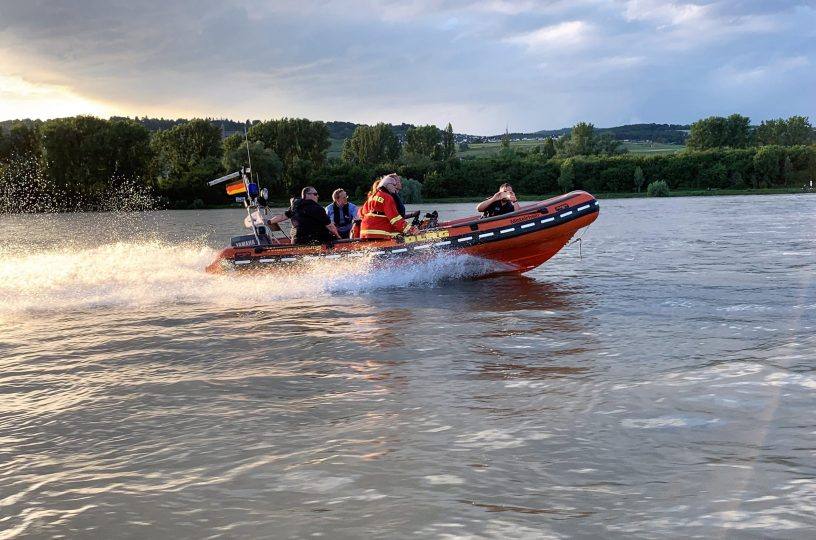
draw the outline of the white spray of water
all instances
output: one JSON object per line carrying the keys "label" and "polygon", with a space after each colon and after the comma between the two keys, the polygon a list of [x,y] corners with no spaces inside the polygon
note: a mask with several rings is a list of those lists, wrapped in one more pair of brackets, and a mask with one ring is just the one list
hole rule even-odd
{"label": "white spray of water", "polygon": [[318,298],[327,294],[355,294],[383,288],[423,285],[430,286],[447,279],[479,276],[497,270],[491,262],[467,256],[440,255],[417,263],[375,267],[370,260],[362,258],[347,262],[323,261],[267,274],[243,274],[209,275],[202,269],[215,258],[216,250],[191,244],[175,244],[157,240],[131,242],[120,242],[94,247],[57,249],[52,251],[24,252],[17,250],[0,250],[0,318],[28,312],[59,312],[110,307],[147,308],[172,304],[197,304],[216,307],[263,305],[278,300],[301,298]]}

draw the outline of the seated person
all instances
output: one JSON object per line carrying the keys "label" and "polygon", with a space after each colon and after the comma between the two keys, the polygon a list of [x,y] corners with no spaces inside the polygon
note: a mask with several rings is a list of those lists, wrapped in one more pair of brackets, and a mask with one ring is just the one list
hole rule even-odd
{"label": "seated person", "polygon": [[419,232],[417,228],[410,225],[399,213],[394,197],[396,190],[396,182],[392,175],[387,175],[380,181],[378,189],[366,202],[360,209],[360,213],[362,220],[360,227],[360,237],[364,239],[389,239],[402,234],[415,234]]}
{"label": "seated person", "polygon": [[348,239],[357,213],[357,207],[353,203],[349,202],[347,193],[342,189],[336,189],[332,195],[333,202],[325,207],[325,211],[329,218],[336,227],[341,239]]}
{"label": "seated person", "polygon": [[402,183],[402,179],[397,173],[391,173],[386,176],[393,178],[395,181],[396,192],[393,195],[396,204],[398,209],[399,214],[404,218],[415,218],[419,216],[420,212],[416,211],[410,213],[406,213],[405,206],[399,194],[403,188]]}
{"label": "seated person", "polygon": [[480,203],[476,208],[476,212],[482,212],[484,217],[492,217],[513,212],[521,208],[514,193],[512,186],[508,183],[504,183],[500,187],[499,191],[491,197]]}
{"label": "seated person", "polygon": [[326,243],[331,242],[333,238],[340,237],[336,228],[330,220],[324,209],[317,203],[318,194],[315,188],[307,187],[302,189],[301,198],[292,199],[291,207],[283,214],[275,216],[267,221],[270,226],[290,218],[292,224],[291,235],[291,243],[299,245]]}

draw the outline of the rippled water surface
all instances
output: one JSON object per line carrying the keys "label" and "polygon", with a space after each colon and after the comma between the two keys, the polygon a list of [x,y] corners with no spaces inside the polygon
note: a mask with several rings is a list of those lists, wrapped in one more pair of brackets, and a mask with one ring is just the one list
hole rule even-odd
{"label": "rippled water surface", "polygon": [[[446,259],[391,271],[329,265],[290,275],[249,278],[208,276],[201,271],[230,234],[239,234],[239,211],[164,212],[136,215],[0,216],[0,538],[61,536],[105,538],[302,537],[358,538],[733,537],[812,538],[816,520],[816,353],[816,196],[805,195],[602,201],[600,217],[577,243],[526,276],[474,279],[481,271],[478,260]],[[467,215],[473,205],[440,205],[443,216]]]}

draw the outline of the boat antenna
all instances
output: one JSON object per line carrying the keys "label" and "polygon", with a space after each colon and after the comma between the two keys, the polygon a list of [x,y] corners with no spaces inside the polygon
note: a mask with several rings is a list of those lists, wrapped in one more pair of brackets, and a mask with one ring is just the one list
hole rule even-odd
{"label": "boat antenna", "polygon": [[253,171],[251,163],[251,157],[248,138],[248,132],[246,126],[244,124],[245,140],[248,160],[248,164],[250,171],[250,175],[251,175]]}

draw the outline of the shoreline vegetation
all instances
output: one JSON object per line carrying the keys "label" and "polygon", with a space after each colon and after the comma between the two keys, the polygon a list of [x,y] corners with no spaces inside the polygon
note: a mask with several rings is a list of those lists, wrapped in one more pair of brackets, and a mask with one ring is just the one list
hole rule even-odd
{"label": "shoreline vegetation", "polygon": [[[804,191],[800,188],[771,188],[767,189],[746,189],[742,190],[726,189],[674,191],[665,197],[700,197],[723,196],[740,196],[749,195],[754,196],[796,194],[814,194],[816,191]],[[413,205],[472,203],[475,205],[489,197],[470,196],[469,197],[424,198],[420,201],[409,203]],[[644,192],[631,192],[627,193],[591,193],[599,200],[644,198],[651,198]],[[536,194],[518,195],[518,201],[523,202],[531,202],[542,201],[559,195],[562,193]],[[236,203],[208,205],[198,208],[185,208],[176,210],[200,210],[231,209],[243,209],[244,207]],[[274,199],[269,201],[269,208],[286,208],[289,204],[289,200]],[[359,201],[352,200],[356,205]]]}
{"label": "shoreline vegetation", "polygon": [[[343,140],[331,137],[327,123],[293,118],[232,124],[247,131],[226,136],[223,120],[160,121],[152,119],[73,117],[44,121],[0,122],[0,213],[148,208],[193,209],[234,206],[221,188],[208,187],[207,181],[251,163],[259,185],[270,188],[271,200],[285,203],[305,186],[314,186],[328,204],[332,190],[342,186],[353,200],[361,200],[375,178],[393,171],[404,177],[404,202],[477,202],[491,195],[504,182],[511,183],[522,200],[536,200],[580,188],[600,198],[758,194],[812,192],[816,173],[816,134],[807,117],[770,120],[753,127],[749,118],[736,114],[699,120],[686,131],[680,126],[655,124],[598,129],[586,121],[542,139],[539,134],[505,134],[499,139],[457,135],[451,126],[370,125],[343,125]],[[650,133],[656,139],[644,141],[618,138],[633,133]]]}

